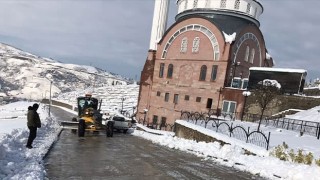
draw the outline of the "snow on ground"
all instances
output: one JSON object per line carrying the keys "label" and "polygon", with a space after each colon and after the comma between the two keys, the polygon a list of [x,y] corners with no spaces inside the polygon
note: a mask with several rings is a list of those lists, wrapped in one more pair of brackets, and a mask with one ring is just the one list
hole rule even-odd
{"label": "snow on ground", "polygon": [[320,106],[317,106],[308,110],[302,111],[292,115],[286,115],[286,118],[290,118],[293,119],[309,121],[316,122],[320,122]]}
{"label": "snow on ground", "polygon": [[44,165],[42,160],[52,144],[57,138],[58,133],[62,130],[56,122],[54,117],[50,118],[48,117],[48,113],[44,106],[41,104],[38,110],[41,119],[42,127],[38,129],[37,136],[33,144],[34,149],[27,149],[25,146],[28,138],[29,132],[27,128],[27,124],[26,115],[28,106],[32,106],[34,102],[19,102],[1,106],[0,107],[0,157],[0,179],[6,180],[7,179],[14,179],[21,180],[19,179],[29,180],[44,179],[45,175]]}
{"label": "snow on ground", "polygon": [[[310,166],[282,161],[270,156],[268,151],[263,148],[251,144],[247,144],[242,141],[214,132],[210,128],[206,128],[184,121],[178,120],[177,122],[188,127],[222,140],[231,144],[222,146],[216,142],[212,143],[198,142],[175,137],[174,133],[155,130],[151,130],[141,125],[137,125],[146,131],[136,130],[131,134],[133,135],[147,139],[155,143],[175,149],[188,152],[223,165],[237,168],[237,169],[250,172],[254,174],[259,174],[264,177],[272,179],[279,179],[276,175],[284,179],[304,179],[313,180],[320,178],[320,167],[313,165]],[[38,131],[38,135],[34,142],[34,149],[25,149],[28,133],[26,119],[27,107],[32,105],[34,102],[17,102],[0,107],[0,179],[44,179],[46,174],[43,162],[44,157],[57,137],[61,130],[54,116],[49,119],[47,109],[41,105],[38,111],[42,122],[42,127]],[[301,148],[315,154],[317,159],[319,159],[320,141],[314,137],[306,135],[301,137],[295,132],[266,127],[262,126],[262,131],[271,131],[271,139],[270,146],[274,147],[280,144],[284,141],[289,145],[289,148]],[[245,155],[243,147],[257,154],[257,156]],[[253,129],[256,124],[251,124],[238,121],[232,123],[238,123],[244,126],[249,126]]]}
{"label": "snow on ground", "polygon": [[[198,142],[175,137],[167,134],[162,136],[157,135],[150,133],[142,131],[135,130],[133,134],[140,137],[147,139],[157,144],[171,148],[191,153],[203,158],[207,160],[211,160],[215,162],[219,163],[223,165],[236,168],[240,170],[249,172],[253,174],[258,174],[263,177],[271,179],[280,179],[277,177],[281,177],[283,179],[298,180],[302,179],[315,180],[320,176],[320,168],[314,165],[310,166],[290,163],[291,162],[282,161],[273,157],[267,156],[250,156],[244,154],[244,150],[240,147],[234,144],[221,146],[219,143],[215,142],[212,143]],[[198,127],[191,124],[188,124],[196,129],[198,129]]]}

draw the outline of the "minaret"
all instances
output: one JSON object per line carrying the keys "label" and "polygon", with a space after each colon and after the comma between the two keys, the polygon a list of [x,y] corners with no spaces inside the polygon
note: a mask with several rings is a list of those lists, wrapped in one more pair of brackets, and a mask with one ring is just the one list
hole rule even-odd
{"label": "minaret", "polygon": [[162,37],[166,29],[167,23],[168,12],[169,6],[169,1],[171,0],[155,0],[154,13],[152,27],[150,42],[150,46],[149,49],[152,50],[157,50],[157,44],[158,42]]}

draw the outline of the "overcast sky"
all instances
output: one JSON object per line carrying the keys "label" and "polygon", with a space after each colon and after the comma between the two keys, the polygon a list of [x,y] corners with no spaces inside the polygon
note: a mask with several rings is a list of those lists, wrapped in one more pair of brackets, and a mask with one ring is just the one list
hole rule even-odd
{"label": "overcast sky", "polygon": [[[154,0],[0,0],[0,42],[8,44],[33,54],[54,59],[66,63],[90,65],[131,78],[139,77],[147,56],[149,45],[154,4]],[[307,79],[320,77],[320,34],[320,0],[260,0],[264,7],[264,12],[260,18],[261,28],[269,51],[276,63],[275,67],[288,68],[302,68],[308,70]],[[177,11],[175,0],[171,0],[168,27],[172,24]]]}

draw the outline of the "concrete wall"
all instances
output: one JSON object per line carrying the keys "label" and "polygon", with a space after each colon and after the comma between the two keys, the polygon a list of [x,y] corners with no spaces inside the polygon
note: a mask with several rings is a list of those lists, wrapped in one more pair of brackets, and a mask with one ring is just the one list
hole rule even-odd
{"label": "concrete wall", "polygon": [[[284,95],[280,96],[268,105],[266,110],[264,114],[268,116],[272,115],[285,110],[292,109],[296,109],[307,110],[320,105],[320,98],[313,98],[301,96],[295,96]],[[248,107],[248,113],[255,114],[260,114],[261,112],[260,107],[255,103],[255,99],[251,96],[249,96],[246,105]]]}
{"label": "concrete wall", "polygon": [[180,138],[188,139],[197,141],[212,142],[219,142],[221,145],[228,144],[220,140],[218,140],[210,136],[208,136],[197,131],[184,126],[177,123],[175,123],[175,135]]}
{"label": "concrete wall", "polygon": [[[216,139],[215,138],[204,134],[200,132],[189,128],[184,126],[177,123],[175,123],[175,127],[174,131],[176,136],[180,138],[188,139],[197,141],[197,142],[201,141],[208,142],[219,142],[222,146],[230,143],[227,143],[223,141]],[[245,149],[244,148],[245,154],[251,155],[255,155],[255,154]]]}
{"label": "concrete wall", "polygon": [[[71,105],[57,101],[53,100],[51,101],[52,103],[52,105],[54,105],[67,108],[68,109],[74,110],[72,105]],[[48,99],[42,99],[41,103],[45,104],[49,104],[50,102],[50,100]]]}

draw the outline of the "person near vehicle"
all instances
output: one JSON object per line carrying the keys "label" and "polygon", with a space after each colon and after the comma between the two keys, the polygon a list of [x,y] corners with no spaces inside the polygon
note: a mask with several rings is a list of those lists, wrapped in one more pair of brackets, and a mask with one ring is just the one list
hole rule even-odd
{"label": "person near vehicle", "polygon": [[37,110],[39,106],[36,102],[32,107],[30,106],[28,107],[27,120],[27,124],[29,131],[29,135],[26,147],[29,149],[33,148],[32,145],[33,141],[36,137],[37,133],[37,128],[39,128],[41,127],[41,123],[39,115],[37,111]]}

